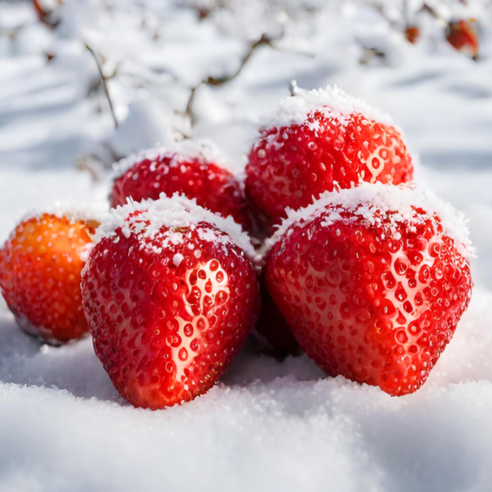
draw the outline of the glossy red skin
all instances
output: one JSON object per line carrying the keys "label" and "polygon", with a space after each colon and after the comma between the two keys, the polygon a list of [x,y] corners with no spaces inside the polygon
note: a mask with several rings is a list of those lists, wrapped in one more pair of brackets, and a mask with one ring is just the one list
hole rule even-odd
{"label": "glossy red skin", "polygon": [[[264,128],[260,130],[260,139],[254,145],[249,155],[249,162],[246,169],[246,192],[256,214],[262,217],[263,226],[268,230],[273,225],[280,223],[287,207],[295,210],[308,205],[324,191],[333,191],[336,183],[342,189],[355,187],[361,181],[373,182],[377,181],[386,184],[399,184],[413,181],[413,166],[411,157],[396,128],[368,119],[357,113],[345,116],[346,122],[333,115],[327,116],[316,110],[303,124],[279,128]],[[317,130],[310,128],[314,123],[318,126]]]}
{"label": "glossy red skin", "polygon": [[351,222],[340,220],[328,225],[322,223],[325,213],[303,225],[295,227],[290,235],[277,242],[269,254],[266,270],[266,281],[273,298],[288,321],[301,347],[313,360],[331,376],[341,375],[358,382],[377,386],[391,395],[399,396],[416,391],[424,382],[455,331],[457,325],[470,300],[472,284],[469,263],[456,249],[453,240],[443,235],[439,221],[428,219],[412,232],[406,223],[400,223],[397,228],[402,238],[397,240],[387,224],[387,215],[381,226],[370,226],[358,217]]}
{"label": "glossy red skin", "polygon": [[[182,242],[176,245],[170,244],[159,253],[139,248],[142,244],[134,234],[127,237],[117,229],[117,240],[105,238],[92,250],[82,281],[83,305],[93,336],[95,351],[120,394],[134,406],[153,409],[160,409],[191,400],[209,390],[227,368],[252,330],[257,318],[260,306],[259,288],[254,269],[242,250],[230,244],[224,252],[224,245],[201,240],[196,229],[180,230]],[[160,248],[165,240],[169,238],[170,231],[164,226],[151,243]],[[211,226],[200,223],[201,232],[213,231],[217,234],[224,235]],[[176,254],[182,254],[184,258],[177,267],[173,260]]]}
{"label": "glossy red skin", "polygon": [[0,286],[7,305],[14,315],[19,326],[29,334],[56,346],[87,335],[89,330],[82,308],[80,286],[81,272],[86,262],[81,258],[92,244],[91,236],[97,223],[89,224],[83,221],[70,219],[49,214],[44,214],[39,217],[31,217],[19,224],[0,252]]}
{"label": "glossy red skin", "polygon": [[471,23],[464,20],[460,20],[462,21],[450,23],[448,30],[447,39],[448,41],[456,50],[464,52],[468,54],[472,57],[477,57],[479,50],[479,40],[476,32]]}
{"label": "glossy red skin", "polygon": [[206,163],[196,160],[192,160],[175,163],[171,156],[160,156],[155,159],[145,159],[137,163],[120,177],[115,180],[112,195],[112,206],[124,205],[129,197],[138,202],[144,199],[158,199],[161,192],[170,197],[175,193],[180,193],[191,199],[196,199],[197,204],[225,217],[229,215],[246,230],[251,230],[251,220],[243,188],[238,179],[227,170],[213,163]]}

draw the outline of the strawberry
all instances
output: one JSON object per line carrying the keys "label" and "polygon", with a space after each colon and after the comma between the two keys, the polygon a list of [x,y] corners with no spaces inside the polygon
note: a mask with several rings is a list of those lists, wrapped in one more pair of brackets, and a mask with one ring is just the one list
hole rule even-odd
{"label": "strawberry", "polygon": [[399,131],[392,125],[389,117],[372,109],[362,101],[349,96],[337,88],[322,90],[307,91],[296,88],[293,96],[281,101],[279,110],[270,123],[260,129],[260,139],[252,146],[246,171],[246,190],[250,201],[266,227],[279,223],[285,216],[285,208],[297,209],[308,205],[324,191],[331,191],[336,187],[344,189],[356,186],[362,181],[398,184],[411,181],[413,176],[412,160]]}
{"label": "strawberry", "polygon": [[27,217],[18,225],[5,244],[0,256],[0,285],[5,301],[23,330],[53,344],[58,344],[82,337],[89,331],[82,308],[80,288],[81,272],[85,264],[85,259],[92,244],[91,234],[95,233],[96,221],[84,218],[79,214],[57,208],[52,212]]}
{"label": "strawberry", "polygon": [[474,58],[478,57],[479,47],[479,40],[476,32],[471,22],[472,21],[461,20],[459,21],[449,23],[446,36],[449,43],[457,50],[466,54]]}
{"label": "strawberry", "polygon": [[246,253],[254,255],[249,239],[232,219],[225,219],[197,206],[195,202],[174,194],[172,199],[164,197],[156,201],[145,200],[138,204],[129,204],[111,211],[112,218],[98,230],[99,241],[92,251],[82,277],[83,306],[93,335],[95,351],[120,394],[136,407],[160,409],[191,400],[209,390],[227,368],[252,330],[260,307],[259,289],[254,268]]}
{"label": "strawberry", "polygon": [[466,258],[467,231],[461,216],[454,218],[449,206],[420,191],[380,185],[361,185],[361,187],[337,193],[327,193],[313,205],[290,215],[278,232],[267,258],[266,280],[269,291],[290,325],[300,345],[311,358],[331,376],[342,375],[352,380],[378,386],[387,393],[398,396],[413,392],[422,385],[453,335],[457,325],[470,300],[472,284],[469,264]]}
{"label": "strawberry", "polygon": [[128,198],[138,201],[145,199],[157,199],[162,192],[168,196],[179,193],[196,200],[199,205],[225,217],[230,215],[247,230],[252,227],[242,183],[238,178],[227,169],[228,163],[211,141],[185,141],[171,148],[159,148],[144,152],[138,156],[123,160],[117,166],[120,176],[115,179],[112,196],[112,207],[125,204]]}

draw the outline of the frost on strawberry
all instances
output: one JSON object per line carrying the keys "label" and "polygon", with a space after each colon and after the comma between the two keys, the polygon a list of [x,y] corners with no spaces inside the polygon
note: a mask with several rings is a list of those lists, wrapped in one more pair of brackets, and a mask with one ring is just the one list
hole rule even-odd
{"label": "frost on strawberry", "polygon": [[112,206],[124,205],[129,197],[138,202],[144,199],[157,199],[161,193],[171,197],[176,192],[196,200],[199,205],[225,217],[230,215],[247,230],[252,227],[242,183],[230,169],[229,163],[212,142],[206,141],[186,141],[171,147],[155,148],[125,159],[116,165],[117,176],[115,180],[112,195]]}
{"label": "frost on strawberry", "polygon": [[470,300],[472,284],[469,264],[466,256],[469,250],[466,228],[462,216],[453,218],[454,213],[449,206],[419,191],[379,185],[363,185],[359,188],[325,194],[320,200],[306,209],[291,214],[278,232],[268,256],[266,274],[267,284],[272,296],[291,326],[300,345],[315,362],[332,376],[341,375],[356,381],[378,386],[390,395],[403,395],[417,390],[424,382],[454,333],[457,325]]}
{"label": "frost on strawberry", "polygon": [[82,280],[83,304],[93,336],[96,353],[121,395],[135,406],[156,409],[172,406],[192,399],[210,389],[227,368],[253,328],[260,306],[259,288],[252,262],[255,254],[248,238],[231,218],[225,219],[197,206],[195,202],[176,195],[171,199],[164,197],[156,201],[149,200],[115,209],[110,220],[99,228],[100,241],[91,252]]}
{"label": "frost on strawberry", "polygon": [[247,169],[246,186],[248,197],[266,225],[278,224],[285,215],[286,208],[297,209],[308,205],[323,192],[332,190],[336,187],[344,189],[356,186],[361,182],[380,182],[386,184],[397,184],[409,182],[413,177],[412,159],[400,133],[393,125],[390,117],[370,107],[362,101],[347,95],[339,89],[329,87],[325,90],[306,91],[296,88],[293,96],[281,101],[278,111],[261,129],[259,138],[250,151]]}
{"label": "frost on strawberry", "polygon": [[55,206],[48,212],[26,217],[15,229],[5,244],[0,254],[0,284],[3,295],[19,326],[28,333],[54,344],[64,343],[82,337],[89,331],[81,303],[80,278],[89,250],[93,243],[91,237],[101,217],[99,211],[92,210],[84,211]]}

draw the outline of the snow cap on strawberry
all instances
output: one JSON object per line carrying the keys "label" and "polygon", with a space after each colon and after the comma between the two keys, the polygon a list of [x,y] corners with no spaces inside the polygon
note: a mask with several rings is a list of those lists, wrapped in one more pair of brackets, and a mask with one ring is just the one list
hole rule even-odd
{"label": "snow cap on strawberry", "polygon": [[112,195],[112,206],[124,205],[129,197],[138,202],[144,199],[157,199],[163,192],[167,197],[179,193],[196,200],[199,205],[225,217],[230,215],[248,231],[251,227],[251,219],[248,212],[243,183],[238,177],[232,165],[229,161],[211,140],[185,140],[170,146],[152,148],[126,158],[114,165],[115,177]]}
{"label": "snow cap on strawberry", "polygon": [[158,201],[146,200],[139,203],[129,203],[112,211],[110,219],[101,225],[97,233],[99,241],[91,253],[82,278],[83,305],[94,339],[95,351],[119,392],[134,406],[156,409],[170,406],[191,400],[211,388],[229,365],[251,331],[257,318],[260,304],[259,289],[254,267],[250,260],[256,261],[256,254],[247,236],[233,220],[216,215],[183,196],[175,195],[171,199],[163,196]]}
{"label": "snow cap on strawberry", "polygon": [[272,296],[290,325],[300,345],[312,359],[330,375],[342,375],[354,380],[378,386],[390,395],[402,395],[415,391],[424,383],[443,350],[452,337],[458,323],[470,300],[472,283],[468,257],[472,251],[464,216],[432,195],[421,190],[365,184],[357,188],[324,194],[317,202],[302,210],[292,211],[270,242],[266,271],[266,282]]}
{"label": "snow cap on strawberry", "polygon": [[[377,211],[383,210],[390,213],[391,223],[395,225],[400,221],[421,221],[428,217],[438,221],[444,233],[454,239],[456,247],[463,256],[467,258],[474,256],[475,252],[469,236],[468,220],[463,212],[458,211],[449,203],[442,200],[433,193],[418,186],[407,186],[403,185],[387,187],[379,183],[372,185],[363,182],[358,187],[334,192],[325,192],[316,200],[306,207],[297,210],[287,209],[285,218],[280,225],[275,228],[275,233],[267,241],[267,249],[271,248],[277,241],[290,233],[292,226],[297,226],[313,219],[321,214],[326,214],[326,210],[333,210],[330,216],[332,221],[336,219],[343,210],[364,218],[370,225],[375,225],[382,220]],[[421,210],[419,214],[415,217],[415,210]]]}
{"label": "snow cap on strawberry", "polygon": [[400,131],[394,127],[389,116],[371,107],[362,100],[349,96],[337,87],[308,91],[295,87],[292,96],[281,100],[278,110],[264,122],[259,138],[250,151],[246,182],[247,195],[267,226],[278,224],[285,215],[285,208],[296,209],[307,206],[323,192],[339,188],[345,189],[357,186],[361,182],[380,182],[386,184],[397,184],[409,182],[413,179],[413,163]]}

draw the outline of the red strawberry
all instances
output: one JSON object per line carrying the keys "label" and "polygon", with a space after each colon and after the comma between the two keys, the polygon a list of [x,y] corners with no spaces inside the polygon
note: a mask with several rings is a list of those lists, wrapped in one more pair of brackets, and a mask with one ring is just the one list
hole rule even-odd
{"label": "red strawberry", "polygon": [[269,252],[266,273],[267,285],[275,301],[288,321],[300,345],[317,364],[332,376],[341,375],[356,381],[378,386],[390,395],[403,395],[415,391],[424,383],[443,350],[452,337],[458,322],[469,303],[472,283],[469,264],[464,255],[466,238],[458,229],[464,223],[460,215],[454,224],[448,206],[421,192],[378,185],[363,185],[359,188],[324,195],[317,203],[292,215],[284,224],[284,233]]}
{"label": "red strawberry", "polygon": [[281,101],[279,110],[273,121],[260,130],[260,138],[254,145],[249,155],[249,163],[246,169],[246,191],[253,205],[263,216],[263,222],[267,225],[278,224],[285,215],[285,209],[289,207],[295,210],[308,205],[324,191],[332,191],[336,186],[344,189],[356,186],[362,181],[398,184],[411,181],[413,176],[412,160],[399,132],[391,124],[390,118],[372,109],[360,100],[350,97],[337,88],[328,88],[324,90],[305,91],[296,88],[294,96]]}
{"label": "red strawberry", "polygon": [[[247,237],[236,223],[213,214],[187,199],[176,195],[171,199],[147,200],[135,205],[129,204],[112,211],[112,220],[100,227],[101,240],[91,252],[82,280],[83,305],[93,335],[95,351],[120,394],[136,407],[159,409],[191,400],[209,390],[227,368],[253,328],[260,306],[259,290],[254,268],[244,251],[254,254]],[[229,233],[242,242],[240,248]]]}
{"label": "red strawberry", "polygon": [[447,34],[447,41],[457,50],[467,54],[473,58],[477,57],[479,50],[479,42],[477,34],[471,22],[469,21],[461,20],[457,22],[451,22],[448,27]]}
{"label": "red strawberry", "polygon": [[92,241],[90,234],[94,233],[98,223],[67,212],[63,213],[60,208],[54,212],[28,217],[17,226],[4,246],[0,256],[0,285],[7,304],[15,316],[20,327],[29,333],[52,343],[62,343],[82,337],[89,331],[81,305],[80,282],[81,272]]}
{"label": "red strawberry", "polygon": [[227,161],[218,151],[213,143],[206,141],[193,142],[185,141],[172,148],[160,148],[148,151],[134,158],[123,160],[119,165],[121,175],[115,180],[112,196],[112,206],[124,205],[129,197],[138,202],[144,199],[156,199],[163,193],[168,196],[179,193],[196,200],[199,205],[225,217],[229,215],[247,230],[252,226],[242,184],[238,178],[227,169]]}

